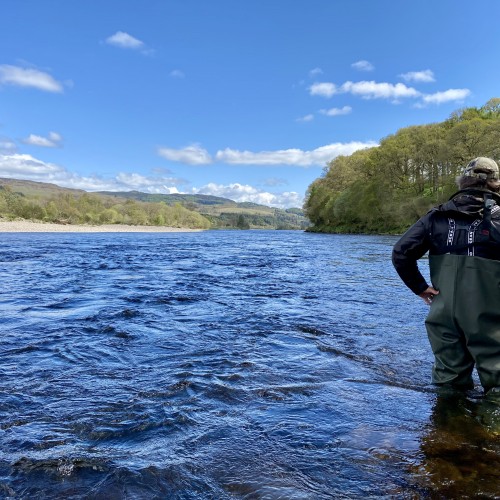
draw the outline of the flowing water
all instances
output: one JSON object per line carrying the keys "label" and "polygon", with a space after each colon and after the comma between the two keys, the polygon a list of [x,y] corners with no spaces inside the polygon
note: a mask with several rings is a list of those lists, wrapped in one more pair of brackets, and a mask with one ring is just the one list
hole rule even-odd
{"label": "flowing water", "polygon": [[484,398],[479,388],[465,395],[440,393],[429,384],[432,359],[423,323],[427,307],[401,284],[389,260],[394,237],[322,235],[288,231],[217,231],[196,233],[78,234],[0,234],[0,498],[98,498],[246,499],[417,498],[495,497],[500,491],[500,407]]}

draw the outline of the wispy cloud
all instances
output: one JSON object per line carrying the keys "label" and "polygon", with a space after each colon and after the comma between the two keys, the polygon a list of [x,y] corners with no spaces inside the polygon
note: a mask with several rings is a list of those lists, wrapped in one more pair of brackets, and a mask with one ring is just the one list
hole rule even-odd
{"label": "wispy cloud", "polygon": [[170,76],[174,78],[179,78],[181,79],[185,77],[185,76],[184,72],[178,69],[175,69],[170,72]]}
{"label": "wispy cloud", "polygon": [[154,50],[147,47],[147,45],[142,41],[123,31],[119,31],[105,39],[105,43],[109,45],[124,49],[129,49],[139,51],[145,55],[152,55],[154,52]]}
{"label": "wispy cloud", "polygon": [[162,192],[166,184],[182,185],[186,183],[185,180],[172,177],[158,176],[146,176],[136,173],[122,173],[117,174],[110,182],[130,189],[139,190],[154,193]]}
{"label": "wispy cloud", "polygon": [[132,36],[125,32],[119,31],[114,34],[106,39],[107,44],[122,48],[131,49],[140,49],[145,47],[144,42]]}
{"label": "wispy cloud", "polygon": [[352,108],[349,106],[345,106],[341,108],[336,108],[324,109],[320,110],[320,113],[325,115],[328,116],[337,116],[350,114],[352,112]]}
{"label": "wispy cloud", "polygon": [[296,119],[297,122],[309,122],[315,119],[313,114],[308,114],[304,116]]}
{"label": "wispy cloud", "polygon": [[247,151],[241,151],[228,148],[218,151],[215,156],[216,160],[227,164],[244,165],[252,165],[271,166],[282,165],[304,167],[323,166],[336,157],[340,155],[348,155],[357,150],[377,146],[376,142],[365,142],[367,143],[353,141],[348,143],[335,143],[320,147],[310,151],[305,151],[298,149],[293,149],[270,151],[255,152]]}
{"label": "wispy cloud", "polygon": [[281,178],[276,178],[272,177],[272,178],[265,179],[261,184],[265,186],[273,187],[280,186],[288,185],[289,181],[285,179]]}
{"label": "wispy cloud", "polygon": [[163,167],[155,167],[151,169],[151,171],[157,174],[172,174],[172,172],[170,169]]}
{"label": "wispy cloud", "polygon": [[375,69],[373,64],[368,61],[364,60],[361,60],[351,64],[351,68],[352,67],[357,70],[362,71],[369,72],[374,70]]}
{"label": "wispy cloud", "polygon": [[469,89],[450,89],[445,91],[439,92],[432,94],[424,95],[422,99],[427,104],[441,104],[446,102],[455,101],[460,101],[468,97],[471,93]]}
{"label": "wispy cloud", "polygon": [[212,159],[208,151],[197,144],[194,144],[181,149],[176,149],[164,147],[160,147],[158,150],[158,154],[162,157],[168,160],[190,165],[206,165],[212,163]]}
{"label": "wispy cloud", "polygon": [[322,74],[323,74],[323,70],[321,68],[317,67],[309,71],[309,76],[310,78],[314,78]]}
{"label": "wispy cloud", "polygon": [[6,137],[0,137],[0,154],[12,154],[16,152],[17,148],[16,144],[10,139]]}
{"label": "wispy cloud", "polygon": [[39,136],[34,134],[31,134],[26,138],[21,141],[26,144],[35,146],[52,148],[61,147],[62,138],[60,134],[54,132],[50,132],[48,137]]}
{"label": "wispy cloud", "polygon": [[53,78],[50,74],[35,69],[9,65],[0,65],[0,85],[9,85],[36,89],[48,92],[57,93],[63,93],[63,87],[62,83]]}
{"label": "wispy cloud", "polygon": [[434,74],[431,70],[427,69],[428,70],[409,72],[398,75],[403,79],[408,82],[412,82],[425,83],[435,82]]}

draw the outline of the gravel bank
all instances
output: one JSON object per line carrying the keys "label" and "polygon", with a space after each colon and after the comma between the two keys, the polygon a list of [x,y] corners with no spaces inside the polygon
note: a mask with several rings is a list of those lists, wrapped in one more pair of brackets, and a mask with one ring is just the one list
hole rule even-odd
{"label": "gravel bank", "polygon": [[101,225],[97,226],[87,225],[66,225],[29,221],[25,220],[15,221],[4,221],[0,220],[0,232],[77,232],[81,233],[90,232],[121,232],[190,232],[202,231],[197,229],[150,226],[116,225]]}

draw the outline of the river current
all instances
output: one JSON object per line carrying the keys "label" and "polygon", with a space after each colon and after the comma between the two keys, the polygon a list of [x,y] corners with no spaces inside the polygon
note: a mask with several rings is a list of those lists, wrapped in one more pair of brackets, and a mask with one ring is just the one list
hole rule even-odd
{"label": "river current", "polygon": [[317,235],[294,231],[211,231],[195,233],[56,234],[0,234],[0,498],[185,499],[275,499],[496,497],[500,492],[500,406],[486,400],[479,387],[465,394],[440,392],[429,383],[432,358],[424,327],[427,306],[403,286],[392,267],[390,257],[394,236]]}

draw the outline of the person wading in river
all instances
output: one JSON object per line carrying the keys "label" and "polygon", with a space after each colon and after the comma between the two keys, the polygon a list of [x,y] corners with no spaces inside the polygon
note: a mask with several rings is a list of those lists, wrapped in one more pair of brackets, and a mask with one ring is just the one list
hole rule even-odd
{"label": "person wading in river", "polygon": [[[490,158],[480,157],[471,161],[457,180],[459,191],[451,197],[449,201],[433,209],[412,226],[393,247],[392,261],[400,277],[409,288],[431,306],[425,324],[435,359],[432,374],[432,383],[466,389],[473,388],[472,372],[475,364],[482,386],[486,392],[500,393],[500,192],[499,169],[497,163]],[[428,251],[432,287],[428,284],[418,269],[417,262]]]}

